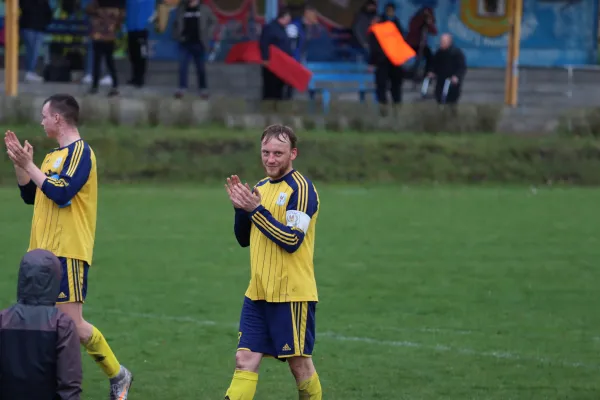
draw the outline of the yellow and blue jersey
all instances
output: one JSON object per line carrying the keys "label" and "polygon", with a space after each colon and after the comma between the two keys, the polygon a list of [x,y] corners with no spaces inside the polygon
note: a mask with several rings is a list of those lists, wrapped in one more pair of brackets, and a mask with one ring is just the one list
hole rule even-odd
{"label": "yellow and blue jersey", "polygon": [[47,178],[39,189],[32,180],[21,188],[21,196],[26,203],[34,205],[29,250],[40,248],[53,252],[55,256],[84,261],[91,266],[95,237],[97,210],[97,179],[96,158],[90,146],[80,138],[70,145],[55,149],[47,154],[40,168]]}
{"label": "yellow and blue jersey", "polygon": [[268,302],[291,302],[318,301],[318,296],[314,268],[315,229],[319,211],[319,197],[314,184],[295,169],[275,181],[267,178],[260,181],[255,187],[261,194],[261,205],[251,213],[236,208],[234,231],[239,244],[244,247],[250,246],[251,277],[245,296],[252,300],[264,300]]}

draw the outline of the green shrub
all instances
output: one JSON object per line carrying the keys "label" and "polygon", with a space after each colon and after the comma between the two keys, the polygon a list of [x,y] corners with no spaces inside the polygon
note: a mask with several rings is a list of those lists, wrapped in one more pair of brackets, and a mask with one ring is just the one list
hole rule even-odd
{"label": "green shrub", "polygon": [[[600,185],[600,141],[592,138],[536,137],[527,138],[497,135],[422,135],[390,133],[385,134],[358,132],[331,132],[321,131],[299,132],[299,157],[295,165],[313,179],[323,182],[356,183],[410,183],[429,182],[452,183],[478,183],[482,182],[528,184],[563,183],[582,185]],[[263,177],[258,140],[262,130],[228,130],[210,127],[203,129],[145,128],[87,127],[81,130],[97,155],[100,178],[103,182],[128,181],[183,182],[216,182],[233,173],[240,174],[250,181]],[[28,139],[35,147],[36,162],[40,163],[45,152],[55,145],[43,135],[40,127],[14,127],[21,140]],[[14,184],[14,172],[5,154],[1,163],[0,184]]]}

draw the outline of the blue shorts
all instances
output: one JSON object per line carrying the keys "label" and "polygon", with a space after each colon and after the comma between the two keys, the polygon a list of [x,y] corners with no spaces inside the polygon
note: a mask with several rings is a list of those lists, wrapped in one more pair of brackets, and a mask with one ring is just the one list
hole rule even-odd
{"label": "blue shorts", "polygon": [[316,302],[294,302],[272,303],[261,300],[254,301],[245,296],[240,319],[238,349],[260,353],[277,358],[283,361],[287,358],[298,356],[311,357],[315,341],[315,322]]}
{"label": "blue shorts", "polygon": [[62,277],[60,285],[60,290],[57,303],[84,303],[87,293],[87,281],[89,266],[87,262],[75,259],[62,257],[58,257],[62,266]]}

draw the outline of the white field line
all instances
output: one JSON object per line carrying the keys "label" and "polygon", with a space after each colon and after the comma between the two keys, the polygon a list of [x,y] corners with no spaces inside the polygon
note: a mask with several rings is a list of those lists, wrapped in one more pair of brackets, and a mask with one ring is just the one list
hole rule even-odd
{"label": "white field line", "polygon": [[[577,368],[596,370],[600,369],[600,365],[594,365],[581,362],[563,361],[542,357],[523,355],[517,353],[505,351],[480,351],[472,349],[449,346],[441,344],[431,345],[408,341],[392,341],[366,337],[346,336],[329,331],[324,332],[317,332],[317,337],[324,337],[330,340],[342,342],[354,342],[380,346],[422,349],[440,352],[446,352],[505,360],[526,361],[559,366]],[[188,323],[201,326],[220,326],[233,329],[237,329],[238,323],[226,323],[200,319],[189,316],[177,316],[149,313],[128,312],[112,309],[114,310],[98,310],[97,313],[105,313],[126,316],[126,317],[146,319],[167,322],[177,322]],[[431,328],[427,328],[423,331],[431,331],[436,329]],[[88,308],[86,309],[93,312],[97,309],[91,310]]]}

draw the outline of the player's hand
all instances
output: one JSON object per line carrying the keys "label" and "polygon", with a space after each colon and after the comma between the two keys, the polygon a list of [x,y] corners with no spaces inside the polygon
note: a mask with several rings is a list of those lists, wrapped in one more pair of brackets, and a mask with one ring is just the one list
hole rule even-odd
{"label": "player's hand", "polygon": [[24,150],[31,155],[31,159],[33,160],[34,149],[32,145],[26,140],[25,139],[24,146]]}
{"label": "player's hand", "polygon": [[8,130],[5,133],[5,139],[4,137],[5,145],[8,153],[9,148],[16,142],[20,147],[20,144],[17,137],[16,136],[12,131]]}
{"label": "player's hand", "polygon": [[21,146],[19,141],[15,134],[11,131],[7,131],[5,135],[5,143],[7,148],[7,152],[9,157],[14,164],[23,169],[26,169],[29,165],[33,163],[33,148],[26,140],[25,147]]}
{"label": "player's hand", "polygon": [[238,182],[233,188],[232,195],[236,202],[240,204],[241,208],[248,212],[254,211],[261,203],[261,196],[259,190],[252,190],[247,183],[244,185]]}
{"label": "player's hand", "polygon": [[234,196],[234,187],[241,182],[238,176],[236,175],[232,175],[231,177],[227,178],[225,186],[227,192],[230,199],[232,203],[235,208],[242,209],[242,207],[238,200],[237,196]]}

